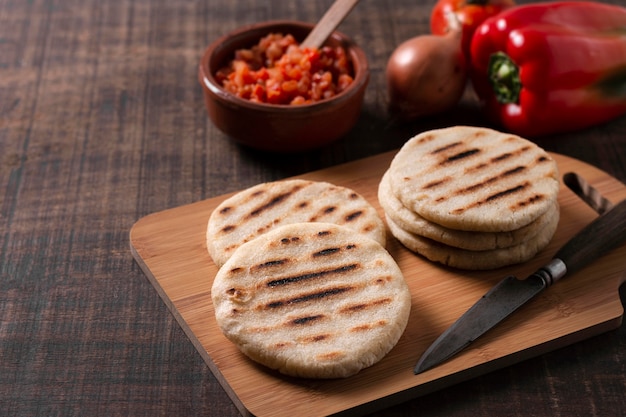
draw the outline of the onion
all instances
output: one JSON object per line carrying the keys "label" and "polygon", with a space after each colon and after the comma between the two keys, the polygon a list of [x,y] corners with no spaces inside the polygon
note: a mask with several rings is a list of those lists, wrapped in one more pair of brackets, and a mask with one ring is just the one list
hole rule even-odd
{"label": "onion", "polygon": [[402,43],[394,50],[387,63],[386,76],[390,111],[402,119],[413,119],[438,113],[451,109],[460,99],[464,91],[468,76],[467,64],[462,51],[460,31],[454,31],[444,35],[425,35],[414,37]]}

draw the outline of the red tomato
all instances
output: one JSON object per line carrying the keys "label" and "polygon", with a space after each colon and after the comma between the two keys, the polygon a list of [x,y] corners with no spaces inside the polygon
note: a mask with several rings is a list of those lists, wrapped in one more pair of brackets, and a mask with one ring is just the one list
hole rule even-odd
{"label": "red tomato", "polygon": [[431,32],[436,35],[443,35],[453,30],[462,30],[462,44],[465,55],[469,60],[469,48],[473,34],[476,29],[484,20],[497,14],[503,10],[515,5],[514,0],[439,0],[432,11],[430,20]]}

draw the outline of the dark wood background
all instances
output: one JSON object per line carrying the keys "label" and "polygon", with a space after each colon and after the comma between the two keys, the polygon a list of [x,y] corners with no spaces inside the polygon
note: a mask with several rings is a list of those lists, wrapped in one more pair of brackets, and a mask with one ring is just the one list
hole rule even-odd
{"label": "dark wood background", "polygon": [[[361,119],[353,131],[340,141],[323,149],[288,157],[258,153],[236,146],[207,120],[196,72],[202,49],[220,35],[245,23],[284,18],[315,22],[331,4],[331,0],[0,0],[0,415],[7,416],[237,416],[236,409],[134,261],[129,250],[129,229],[141,216],[251,186],[399,148],[412,135],[429,128],[461,124],[486,125],[470,94],[453,112],[402,126],[391,121],[386,113],[384,71],[387,57],[402,40],[428,32],[428,19],[434,0],[362,0],[339,28],[363,46],[369,58],[372,72]],[[613,416],[626,411],[626,328],[616,330],[372,415],[381,416]],[[626,116],[615,121],[579,132],[537,140],[546,150],[562,153],[594,165],[626,183]]]}

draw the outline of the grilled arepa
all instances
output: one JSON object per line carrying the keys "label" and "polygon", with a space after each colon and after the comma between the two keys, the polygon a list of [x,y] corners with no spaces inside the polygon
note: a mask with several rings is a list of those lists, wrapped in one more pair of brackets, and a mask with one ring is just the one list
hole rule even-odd
{"label": "grilled arepa", "polygon": [[395,261],[379,242],[346,227],[327,223],[314,222],[290,224],[278,227],[238,247],[217,273],[211,291],[217,322],[225,336],[251,359],[287,375],[310,378],[339,378],[351,376],[381,360],[395,345],[406,327],[411,307],[411,296],[401,271]]}
{"label": "grilled arepa", "polygon": [[235,194],[221,203],[211,214],[207,224],[206,237],[207,250],[217,266],[221,266],[240,245],[278,226],[292,223],[311,222],[324,222],[342,225],[364,234],[385,246],[386,242],[386,232],[384,223],[374,207],[360,195],[353,190],[324,182],[318,182],[299,179],[293,179],[259,184]]}
{"label": "grilled arepa", "polygon": [[470,270],[489,270],[524,262],[531,259],[550,242],[557,228],[559,217],[558,204],[549,210],[548,222],[536,235],[524,241],[509,247],[486,250],[469,250],[444,244],[435,240],[409,232],[403,229],[387,216],[387,223],[392,234],[408,249],[419,254],[432,261],[456,268]]}
{"label": "grilled arepa", "polygon": [[485,232],[504,232],[518,229],[529,224],[552,207],[557,197],[559,186],[557,165],[551,156],[535,144],[518,136],[480,127],[456,126],[421,133],[409,140],[396,154],[389,167],[389,180],[392,191],[403,205],[427,220],[452,229]]}
{"label": "grilled arepa", "polygon": [[389,184],[387,171],[383,176],[378,189],[378,200],[386,215],[388,222],[392,221],[395,225],[389,229],[401,229],[405,232],[433,240],[448,246],[475,251],[486,251],[511,247],[519,245],[533,238],[546,229],[556,225],[558,221],[558,206],[555,202],[551,208],[529,224],[518,229],[504,232],[479,232],[451,229],[425,219],[403,205],[393,194]]}

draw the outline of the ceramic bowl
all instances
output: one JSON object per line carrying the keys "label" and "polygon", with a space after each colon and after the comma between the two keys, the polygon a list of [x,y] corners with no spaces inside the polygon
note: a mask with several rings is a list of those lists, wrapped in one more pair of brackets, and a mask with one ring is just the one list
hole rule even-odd
{"label": "ceramic bowl", "polygon": [[214,125],[232,139],[241,144],[258,150],[282,152],[300,152],[324,146],[344,136],[353,128],[359,117],[367,84],[369,80],[369,68],[365,52],[345,35],[336,31],[329,38],[325,44],[333,46],[340,45],[346,50],[354,71],[354,80],[349,87],[334,97],[310,104],[298,105],[278,105],[254,102],[238,97],[227,91],[219,84],[214,75],[234,57],[235,50],[253,46],[264,36],[270,33],[292,34],[298,42],[302,41],[313,28],[312,24],[294,21],[270,21],[240,28],[214,41],[205,51],[200,61],[198,75],[203,91],[208,114]]}

